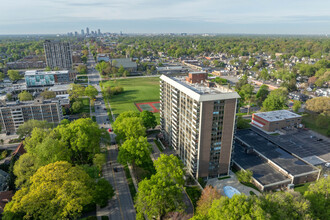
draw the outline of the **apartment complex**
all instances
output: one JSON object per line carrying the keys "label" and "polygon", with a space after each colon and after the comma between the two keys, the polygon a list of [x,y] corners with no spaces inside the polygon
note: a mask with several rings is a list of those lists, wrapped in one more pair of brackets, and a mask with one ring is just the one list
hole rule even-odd
{"label": "apartment complex", "polygon": [[52,69],[56,67],[63,69],[71,69],[73,61],[72,60],[72,55],[70,45],[70,43],[66,42],[52,41],[46,40],[44,43],[44,47],[46,59],[46,63],[48,67],[52,68]]}
{"label": "apartment complex", "polygon": [[207,73],[198,72],[194,73],[190,73],[188,78],[180,77],[170,77],[163,75],[160,78],[160,97],[161,103],[160,112],[162,133],[166,142],[173,147],[182,160],[190,173],[195,177],[210,178],[228,174],[230,169],[233,140],[233,136],[235,129],[235,124],[236,112],[239,95],[235,92],[224,87],[214,88],[209,88],[203,84],[207,78]]}
{"label": "apartment complex", "polygon": [[70,74],[68,70],[60,71],[40,71],[35,70],[31,71],[26,71],[25,74],[25,79],[27,87],[42,86],[52,86],[59,83],[69,83],[70,81]]}
{"label": "apartment complex", "polygon": [[63,119],[63,116],[61,104],[61,100],[53,99],[55,100],[44,100],[40,98],[33,101],[21,102],[9,102],[5,104],[0,105],[0,124],[3,132],[15,133],[19,126],[23,124],[24,122],[32,119],[39,120],[45,120],[52,123],[57,124]]}

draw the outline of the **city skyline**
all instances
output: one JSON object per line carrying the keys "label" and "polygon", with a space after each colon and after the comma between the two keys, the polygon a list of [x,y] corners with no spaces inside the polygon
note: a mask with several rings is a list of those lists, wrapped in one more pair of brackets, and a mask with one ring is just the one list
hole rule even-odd
{"label": "city skyline", "polygon": [[21,0],[13,2],[6,2],[2,4],[3,12],[0,16],[0,34],[54,34],[78,31],[82,28],[89,27],[93,30],[101,29],[105,32],[146,33],[175,33],[184,32],[188,33],[259,34],[329,34],[330,18],[328,11],[330,7],[330,2],[325,0],[305,1],[267,1],[253,0],[248,2],[241,0],[233,2],[226,0],[215,1],[211,0],[206,2],[199,0],[189,1],[185,0],[177,1],[170,0],[166,1],[159,1],[141,0],[137,1],[125,0],[121,1],[117,0],[107,1],[94,0],[66,1],[60,0],[48,1],[32,0],[28,2]]}

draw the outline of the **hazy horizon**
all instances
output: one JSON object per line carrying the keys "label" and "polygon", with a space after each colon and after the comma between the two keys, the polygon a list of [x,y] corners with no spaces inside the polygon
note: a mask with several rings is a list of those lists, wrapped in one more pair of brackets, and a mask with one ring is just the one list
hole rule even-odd
{"label": "hazy horizon", "polygon": [[238,0],[234,1],[226,0],[211,0],[207,1],[197,0],[183,0],[179,1],[169,0],[111,0],[107,1],[95,0],[16,0],[15,2],[2,2],[2,12],[0,16],[0,35],[39,34],[62,34],[76,31],[80,33],[81,29],[88,27],[92,30],[100,29],[104,32],[145,33],[194,33],[237,34],[318,35],[324,35],[330,33],[330,1],[322,0],[309,1],[303,0],[293,0],[289,1],[279,0],[262,1],[258,0]]}

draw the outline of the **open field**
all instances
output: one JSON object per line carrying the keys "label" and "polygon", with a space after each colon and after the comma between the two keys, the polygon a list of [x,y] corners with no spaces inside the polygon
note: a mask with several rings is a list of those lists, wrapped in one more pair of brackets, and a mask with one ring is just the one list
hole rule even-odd
{"label": "open field", "polygon": [[303,116],[302,122],[305,126],[305,127],[310,129],[314,131],[323,135],[327,136],[327,130],[326,128],[322,128],[316,125],[316,123],[317,115],[309,114],[305,114],[301,116]]}
{"label": "open field", "polygon": [[[115,81],[110,81],[102,82],[101,86],[104,90],[107,87],[119,86],[124,88],[124,92],[118,94],[111,97],[109,101],[114,115],[116,116],[125,111],[130,111],[128,110],[139,112],[137,108],[134,103],[139,103],[148,102],[159,101],[159,77],[148,77],[142,78],[135,78],[119,79]],[[159,113],[155,113],[158,123],[159,121]]]}

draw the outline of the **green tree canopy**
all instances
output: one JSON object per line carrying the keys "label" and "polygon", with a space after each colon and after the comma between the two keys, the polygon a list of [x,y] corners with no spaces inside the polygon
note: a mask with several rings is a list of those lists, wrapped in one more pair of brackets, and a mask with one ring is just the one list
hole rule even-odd
{"label": "green tree canopy", "polygon": [[261,106],[263,101],[266,99],[269,93],[269,89],[268,91],[269,87],[266,85],[265,84],[261,85],[261,86],[256,94],[257,102],[258,100],[258,105]]}
{"label": "green tree canopy", "polygon": [[31,178],[30,185],[24,186],[16,192],[11,202],[7,204],[4,211],[5,217],[7,213],[24,213],[24,218],[43,219],[58,219],[77,218],[83,210],[83,207],[93,201],[93,193],[91,189],[92,181],[90,177],[79,167],[72,167],[72,165],[67,162],[55,162],[57,163],[52,163],[38,169],[38,170]]}
{"label": "green tree canopy", "polygon": [[83,74],[87,74],[87,66],[83,64],[79,65],[78,65],[76,69],[78,72],[78,73]]}
{"label": "green tree canopy", "polygon": [[317,98],[310,99],[306,101],[306,109],[313,112],[318,113],[324,113],[328,115],[330,115],[330,97],[315,97]]}
{"label": "green tree canopy", "polygon": [[142,111],[140,114],[141,119],[143,120],[143,124],[146,129],[153,128],[157,126],[157,123],[155,115],[151,112],[147,111]]}
{"label": "green tree canopy", "polygon": [[17,188],[19,188],[26,183],[29,183],[30,178],[37,170],[40,166],[37,161],[36,161],[34,156],[28,153],[24,153],[26,154],[21,155],[19,159],[16,162],[14,166],[14,171],[13,171],[16,177],[15,184]]}
{"label": "green tree canopy", "polygon": [[183,164],[181,160],[177,157],[173,155],[169,155],[161,154],[159,158],[153,162],[156,170],[157,175],[164,179],[165,180],[166,179],[170,181],[173,181],[173,183],[183,186],[184,182],[184,177]]}
{"label": "green tree canopy", "polygon": [[330,190],[330,176],[326,177],[328,178],[321,178],[315,183],[310,185],[307,191],[304,193],[304,197],[310,201],[312,213],[314,219],[327,219],[330,215],[330,208],[329,210],[330,204],[330,198],[329,194]]}
{"label": "green tree canopy", "polygon": [[5,79],[5,74],[4,73],[0,71],[0,81],[3,81],[4,77]]}
{"label": "green tree canopy", "polygon": [[56,96],[55,92],[46,90],[39,95],[41,96],[45,99],[51,99],[56,97]]}
{"label": "green tree canopy", "polygon": [[121,145],[119,149],[118,160],[120,163],[125,164],[128,162],[133,164],[140,165],[144,162],[148,160],[150,160],[150,154],[151,152],[150,145],[148,142],[146,137],[139,137],[137,138],[132,138],[128,139]]}
{"label": "green tree canopy", "polygon": [[77,84],[70,84],[70,90],[69,88],[68,93],[70,96],[70,100],[73,100],[78,98],[84,95],[85,93],[85,87],[81,86],[83,85]]}
{"label": "green tree canopy", "polygon": [[146,179],[140,182],[138,188],[139,190],[136,197],[136,202],[135,206],[138,214],[137,218],[141,218],[141,215],[145,214],[149,219],[161,217],[167,213],[172,211],[176,211],[180,212],[183,211],[183,205],[184,205],[182,197],[182,189],[179,185],[175,184],[171,181],[164,179],[157,175],[153,175],[150,179]]}
{"label": "green tree canopy", "polygon": [[43,121],[31,119],[25,122],[21,125],[18,128],[16,133],[20,136],[20,138],[26,137],[30,136],[34,128],[47,129],[52,128],[53,126],[53,124],[46,121],[45,120]]}
{"label": "green tree canopy", "polygon": [[120,140],[124,140],[127,138],[137,138],[141,136],[145,136],[146,134],[146,129],[143,125],[143,122],[141,118],[137,117],[129,117],[127,118],[123,118],[122,120],[118,120],[118,118],[113,124],[114,131],[116,134],[118,139]]}
{"label": "green tree canopy", "polygon": [[23,78],[23,76],[19,74],[19,71],[15,70],[8,70],[7,74],[11,81],[16,81]]}
{"label": "green tree canopy", "polygon": [[81,112],[82,108],[83,110],[84,103],[83,105],[82,101],[74,101],[72,104],[71,109],[73,113],[77,113]]}
{"label": "green tree canopy", "polygon": [[286,107],[286,103],[288,99],[287,97],[287,93],[288,94],[286,90],[280,88],[272,91],[270,93],[263,103],[263,110],[268,111],[281,110]]}
{"label": "green tree canopy", "polygon": [[89,97],[90,99],[94,99],[98,94],[98,90],[93,86],[92,85],[88,85],[85,89],[85,95]]}
{"label": "green tree canopy", "polygon": [[18,94],[18,96],[19,100],[22,101],[28,101],[33,100],[33,96],[28,92],[26,91],[24,91]]}

